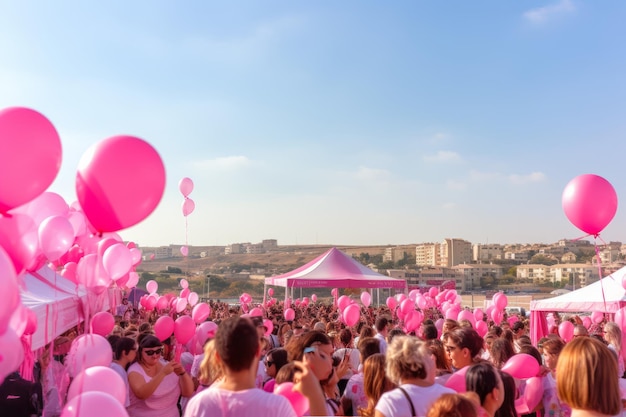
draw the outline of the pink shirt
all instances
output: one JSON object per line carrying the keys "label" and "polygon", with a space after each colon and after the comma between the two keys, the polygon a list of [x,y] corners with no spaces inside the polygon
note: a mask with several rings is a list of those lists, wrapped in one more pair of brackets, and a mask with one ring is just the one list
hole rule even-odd
{"label": "pink shirt", "polygon": [[[164,378],[151,396],[144,400],[138,399],[130,388],[130,405],[127,409],[129,417],[179,417],[179,413],[177,405],[181,392],[179,384],[179,378],[174,372],[164,377]],[[148,383],[152,378],[146,374],[142,367],[137,363],[133,363],[128,370],[128,374],[135,372],[140,374]]]}

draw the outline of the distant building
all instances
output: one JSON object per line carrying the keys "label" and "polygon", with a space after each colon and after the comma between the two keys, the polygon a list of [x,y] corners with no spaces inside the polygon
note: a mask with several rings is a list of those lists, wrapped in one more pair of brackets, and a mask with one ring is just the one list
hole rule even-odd
{"label": "distant building", "polygon": [[265,253],[265,249],[263,245],[264,244],[259,243],[257,244],[249,244],[245,245],[245,253],[250,254],[260,254]]}
{"label": "distant building", "polygon": [[566,247],[570,250],[574,251],[578,248],[588,248],[591,244],[592,243],[586,240],[574,240],[562,239],[558,241],[557,245]]}
{"label": "distant building", "polygon": [[559,282],[565,281],[569,283],[571,279],[576,287],[583,287],[598,280],[599,279],[599,275],[597,266],[592,264],[583,264],[578,263],[574,264],[558,264],[550,267],[554,281]]}
{"label": "distant building", "polygon": [[173,250],[171,246],[160,246],[162,247],[157,247],[154,252],[154,258],[157,259],[162,259],[171,258],[173,255]]}
{"label": "distant building", "polygon": [[504,247],[500,244],[474,244],[472,247],[472,259],[476,262],[480,262],[489,261],[497,259],[504,259]]}
{"label": "distant building", "polygon": [[481,287],[481,283],[480,282],[481,278],[489,276],[497,280],[502,277],[504,270],[502,266],[490,264],[463,264],[452,267],[452,269],[464,275],[464,290],[470,290]]}
{"label": "distant building", "polygon": [[385,248],[385,251],[383,255],[383,261],[387,261],[396,262],[405,258],[409,254],[411,249],[405,246],[398,246],[394,247],[389,247]]}
{"label": "distant building", "polygon": [[416,256],[416,265],[421,267],[424,266],[429,266],[433,267],[440,264],[441,254],[440,243],[423,243],[417,245],[415,250]]}
{"label": "distant building", "polygon": [[529,255],[530,255],[528,250],[524,250],[526,251],[505,252],[505,259],[509,260],[513,260],[521,262],[525,262],[529,260]]}
{"label": "distant building", "polygon": [[439,266],[444,267],[453,267],[453,266],[465,263],[471,263],[472,259],[472,246],[471,242],[461,239],[447,238],[442,241],[440,248],[440,261]]}
{"label": "distant building", "polygon": [[577,259],[577,256],[572,252],[566,252],[561,258],[560,262],[563,263],[575,263]]}
{"label": "distant building", "polygon": [[264,239],[266,240],[262,240],[261,244],[262,246],[266,251],[275,249],[278,247],[277,240],[275,239]]}
{"label": "distant building", "polygon": [[224,252],[226,255],[233,254],[241,254],[245,253],[245,244],[239,243],[234,243],[236,244],[231,244],[225,247]]}
{"label": "distant building", "polygon": [[551,274],[550,266],[541,264],[522,264],[516,267],[518,279],[529,279],[535,282],[544,281],[548,281],[553,282],[553,278]]}
{"label": "distant building", "polygon": [[446,288],[451,288],[453,283],[454,288],[464,292],[464,284],[465,277],[451,268],[438,268],[425,268],[419,271],[410,271],[395,269],[387,271],[388,275],[394,278],[406,280],[409,289],[417,289],[415,288],[426,289],[431,287]]}

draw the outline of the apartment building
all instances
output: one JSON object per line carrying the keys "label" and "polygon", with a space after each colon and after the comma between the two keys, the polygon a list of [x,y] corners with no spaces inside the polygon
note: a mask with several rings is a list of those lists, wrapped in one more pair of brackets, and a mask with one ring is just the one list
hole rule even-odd
{"label": "apartment building", "polygon": [[481,286],[480,281],[482,277],[490,276],[497,280],[501,278],[504,273],[504,268],[498,265],[488,264],[463,264],[452,267],[456,272],[463,275],[464,277],[463,285],[465,290],[471,290],[475,288],[479,288]]}
{"label": "apartment building", "polygon": [[529,279],[535,282],[548,280],[553,282],[553,278],[551,274],[550,266],[541,264],[522,264],[517,266],[517,273],[516,277],[519,279]]}
{"label": "apartment building", "polygon": [[420,267],[427,266],[433,267],[440,264],[440,255],[441,255],[439,243],[423,243],[417,245],[415,250],[416,256],[416,265]]}
{"label": "apartment building", "polygon": [[500,244],[474,244],[472,247],[472,260],[476,262],[488,262],[495,259],[504,259],[504,247]]}
{"label": "apartment building", "polygon": [[452,238],[445,238],[440,245],[440,262],[438,266],[451,268],[456,265],[467,263],[471,263],[472,259],[472,246],[471,242],[462,239]]}
{"label": "apartment building", "polygon": [[387,261],[396,262],[400,260],[404,259],[405,256],[410,254],[413,250],[413,245],[409,246],[401,246],[389,247],[385,248],[385,251],[383,255],[383,261]]}
{"label": "apartment building", "polygon": [[154,252],[155,258],[156,259],[160,259],[171,258],[173,255],[173,250],[171,246],[160,246],[162,247],[157,247]]}

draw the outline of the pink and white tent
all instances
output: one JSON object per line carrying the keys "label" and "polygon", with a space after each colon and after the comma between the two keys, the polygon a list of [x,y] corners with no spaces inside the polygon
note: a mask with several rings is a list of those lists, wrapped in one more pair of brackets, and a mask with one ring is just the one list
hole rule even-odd
{"label": "pink and white tent", "polygon": [[626,266],[610,275],[592,284],[572,292],[552,298],[532,301],[530,306],[531,314],[531,338],[534,343],[548,333],[548,327],[546,319],[547,312],[599,312],[606,313],[612,316],[621,308],[626,306],[626,290],[622,285],[622,280],[626,275]]}
{"label": "pink and white tent", "polygon": [[383,288],[406,289],[406,281],[389,277],[373,271],[338,249],[333,248],[306,264],[290,272],[265,279],[265,284],[290,288]]}

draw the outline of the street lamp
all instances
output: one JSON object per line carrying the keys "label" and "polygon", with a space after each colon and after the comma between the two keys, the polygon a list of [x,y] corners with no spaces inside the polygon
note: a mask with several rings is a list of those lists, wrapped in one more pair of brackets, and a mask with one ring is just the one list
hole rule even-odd
{"label": "street lamp", "polygon": [[207,301],[211,300],[210,299],[210,274],[207,274]]}

